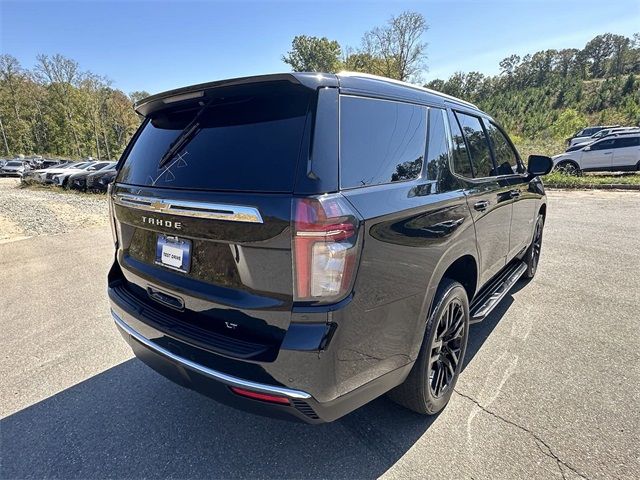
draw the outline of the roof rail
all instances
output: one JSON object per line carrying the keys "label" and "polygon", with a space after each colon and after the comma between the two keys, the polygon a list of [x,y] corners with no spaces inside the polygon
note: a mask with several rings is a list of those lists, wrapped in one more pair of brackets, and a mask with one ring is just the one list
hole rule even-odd
{"label": "roof rail", "polygon": [[337,73],[338,76],[353,77],[358,77],[385,82],[429,93],[470,107],[479,110],[479,109],[475,104],[444,93],[421,86],[398,80],[376,75],[361,72],[341,71]]}

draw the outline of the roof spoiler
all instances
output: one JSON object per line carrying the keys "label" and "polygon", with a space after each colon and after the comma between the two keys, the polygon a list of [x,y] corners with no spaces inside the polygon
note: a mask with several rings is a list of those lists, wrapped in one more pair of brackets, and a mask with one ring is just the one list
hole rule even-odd
{"label": "roof spoiler", "polygon": [[172,90],[152,95],[141,100],[134,105],[135,112],[145,117],[163,108],[169,104],[196,99],[205,96],[206,92],[217,88],[244,85],[255,83],[278,82],[285,81],[312,89],[316,89],[320,87],[338,87],[338,82],[336,76],[332,74],[318,73],[294,72],[296,73],[273,74],[235,78],[199,84]]}

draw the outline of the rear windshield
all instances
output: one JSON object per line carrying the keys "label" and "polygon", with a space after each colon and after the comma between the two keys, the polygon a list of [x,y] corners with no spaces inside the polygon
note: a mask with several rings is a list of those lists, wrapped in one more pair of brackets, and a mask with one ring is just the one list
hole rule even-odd
{"label": "rear windshield", "polygon": [[[206,109],[200,106],[163,111],[148,118],[122,166],[118,181],[127,184],[165,188],[278,192],[293,192],[295,172],[301,147],[310,97],[309,90],[288,84],[246,87],[219,98],[205,98]],[[162,165],[160,161],[186,127],[190,127],[197,114],[199,127],[191,139]]]}

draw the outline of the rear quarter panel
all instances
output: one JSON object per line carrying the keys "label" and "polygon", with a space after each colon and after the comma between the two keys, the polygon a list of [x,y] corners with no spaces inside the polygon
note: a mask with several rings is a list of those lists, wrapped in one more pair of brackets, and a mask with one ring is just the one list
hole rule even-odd
{"label": "rear quarter panel", "polygon": [[437,194],[429,193],[432,184],[417,181],[349,190],[343,193],[364,218],[364,236],[363,249],[352,300],[347,307],[334,313],[333,318],[341,331],[330,347],[334,356],[339,389],[345,392],[392,370],[414,361],[418,354],[423,338],[427,315],[441,276],[451,263],[464,254],[476,256],[475,231],[463,191],[456,191]]}

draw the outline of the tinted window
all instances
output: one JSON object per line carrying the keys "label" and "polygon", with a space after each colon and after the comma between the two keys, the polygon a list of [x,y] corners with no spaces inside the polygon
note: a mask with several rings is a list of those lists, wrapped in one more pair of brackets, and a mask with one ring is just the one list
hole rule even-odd
{"label": "tinted window", "polygon": [[91,168],[98,170],[105,167],[106,166],[110,164],[107,162],[101,162],[99,163],[98,163],[91,165]]}
{"label": "tinted window", "polygon": [[477,117],[456,112],[459,123],[465,137],[468,146],[473,168],[474,176],[478,178],[494,176],[495,174],[488,142],[479,118]]}
{"label": "tinted window", "polygon": [[591,150],[604,150],[613,148],[614,140],[615,139],[605,139],[591,145]]}
{"label": "tinted window", "polygon": [[340,144],[341,186],[346,188],[387,183],[412,179],[419,177],[422,170],[426,139],[426,108],[411,104],[347,96],[343,96],[340,101],[341,129]]}
{"label": "tinted window", "polygon": [[452,190],[456,188],[457,184],[449,169],[449,157],[447,131],[445,123],[444,110],[437,108],[429,108],[428,136],[428,142],[425,169],[427,178],[437,182],[437,186],[436,190],[440,192]]}
{"label": "tinted window", "polygon": [[638,146],[640,145],[640,137],[621,137],[615,139],[614,143],[613,148],[622,148]]}
{"label": "tinted window", "polygon": [[485,126],[493,149],[497,171],[497,175],[511,175],[515,173],[522,173],[523,171],[518,162],[516,153],[501,130],[494,124],[488,121],[484,121]]}
{"label": "tinted window", "polygon": [[170,188],[288,192],[293,191],[294,177],[302,141],[307,109],[310,98],[306,88],[270,84],[266,86],[251,85],[229,91],[225,97],[206,100],[211,102],[197,120],[200,126],[191,140],[160,168],[160,160],[181,133],[194,119],[201,108],[165,111],[152,116],[145,124],[122,166],[119,176],[120,182],[136,185],[147,185]]}
{"label": "tinted window", "polygon": [[463,135],[457,120],[454,116],[450,116],[450,123],[453,145],[453,170],[460,175],[471,178],[473,174],[466,146]]}

